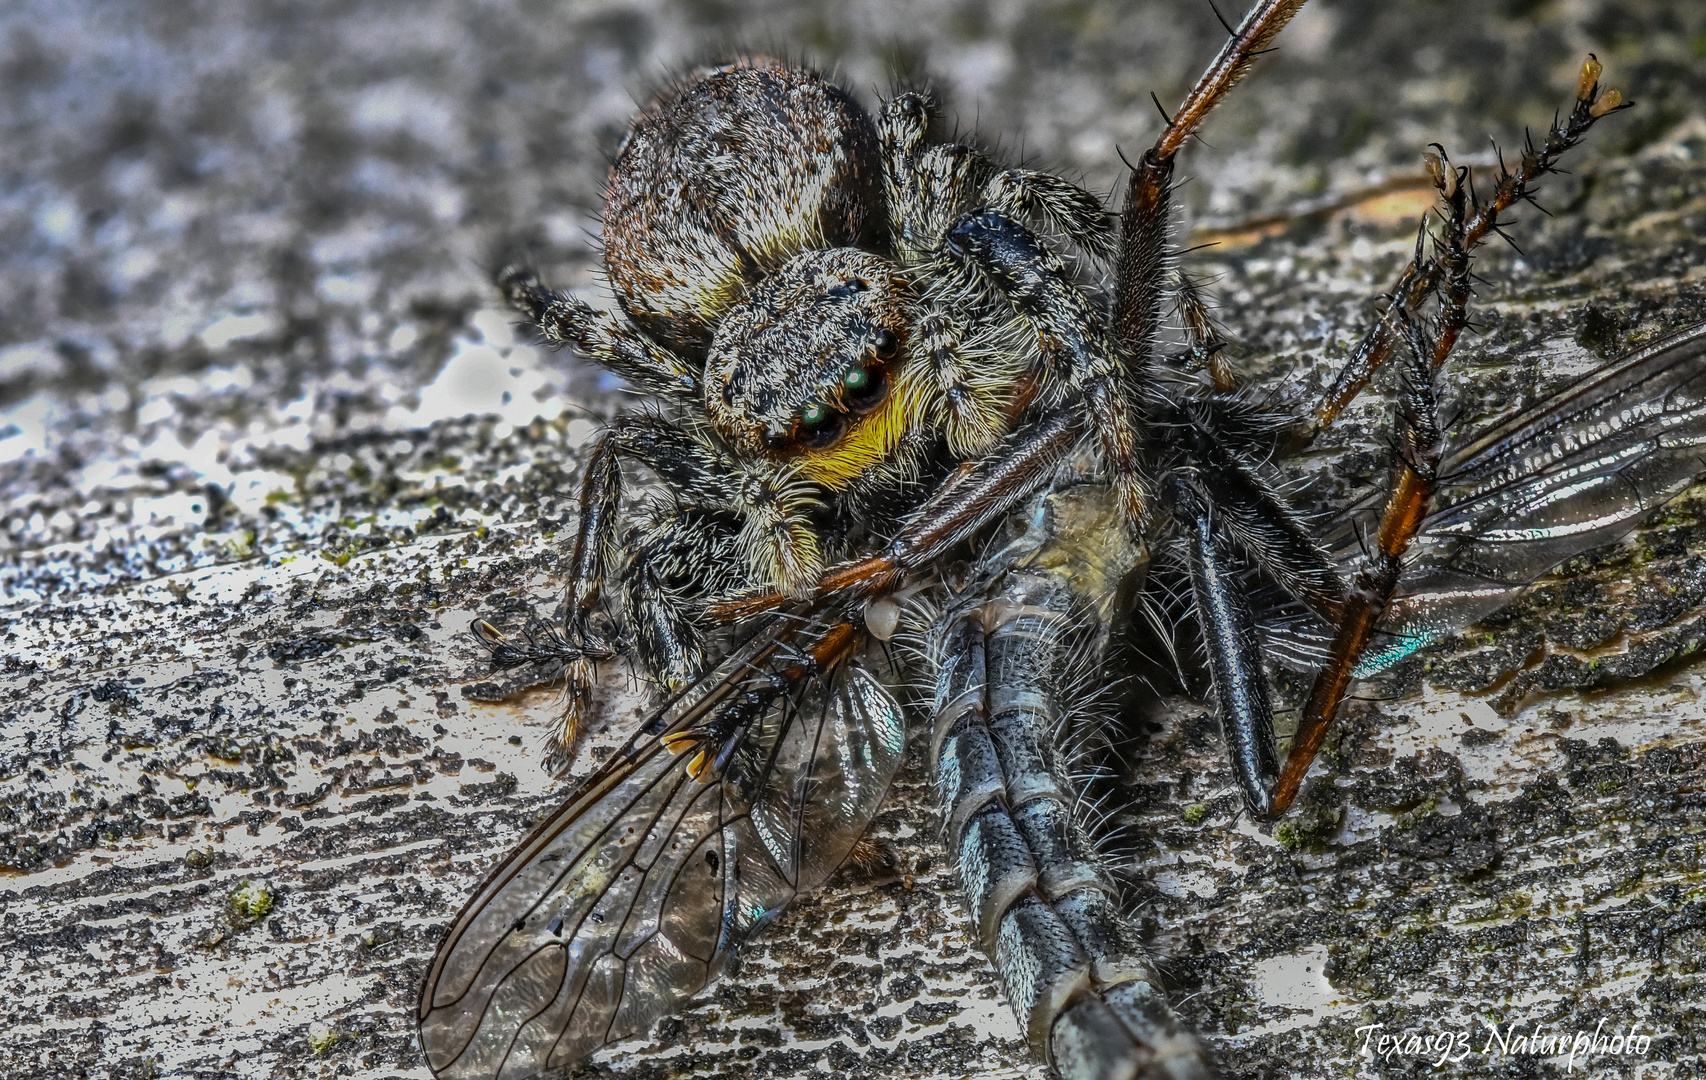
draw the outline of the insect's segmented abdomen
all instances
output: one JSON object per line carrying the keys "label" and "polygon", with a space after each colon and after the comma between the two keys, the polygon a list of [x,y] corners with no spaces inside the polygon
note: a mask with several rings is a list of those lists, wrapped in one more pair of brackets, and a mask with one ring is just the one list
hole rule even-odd
{"label": "insect's segmented abdomen", "polygon": [[974,930],[999,973],[1032,1044],[1066,1080],[1209,1077],[1212,1071],[1198,1043],[1177,1020],[1133,927],[1120,911],[1117,892],[1072,810],[1074,799],[1056,749],[1060,728],[1059,678],[1086,635],[1072,624],[1086,615],[1069,582],[1049,572],[1007,572],[998,591],[979,606],[955,610],[939,626],[934,740],[937,788],[947,838],[958,865]]}

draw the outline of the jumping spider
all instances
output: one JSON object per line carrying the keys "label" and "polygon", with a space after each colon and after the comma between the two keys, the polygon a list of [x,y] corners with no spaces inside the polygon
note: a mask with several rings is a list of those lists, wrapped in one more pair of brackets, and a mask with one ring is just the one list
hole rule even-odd
{"label": "jumping spider", "polygon": [[[637,121],[615,157],[604,221],[605,269],[626,318],[615,318],[543,287],[526,269],[506,268],[499,276],[505,294],[553,344],[571,344],[650,396],[645,409],[619,418],[597,440],[587,460],[564,632],[511,646],[483,627],[500,663],[564,662],[571,691],[560,740],[570,742],[588,703],[592,661],[615,653],[611,632],[597,620],[603,583],[618,580],[634,654],[647,671],[672,690],[692,682],[707,666],[705,604],[744,589],[763,588],[799,598],[814,589],[825,567],[888,535],[949,468],[987,453],[1033,410],[1053,408],[1075,390],[1100,402],[1109,459],[1137,528],[1142,517],[1134,392],[1118,377],[1101,312],[1068,274],[1066,262],[1019,221],[1050,231],[1097,270],[1113,251],[1112,219],[1096,196],[1052,174],[999,166],[967,144],[926,144],[932,101],[927,92],[900,93],[873,123],[851,97],[815,73],[751,58],[693,74],[660,96]],[[619,546],[616,535],[623,458],[643,463],[664,482],[664,498],[641,509]],[[1001,270],[1024,277],[1029,317],[979,280],[981,250],[998,243]]]}
{"label": "jumping spider", "polygon": [[[1431,492],[1442,444],[1431,383],[1467,322],[1470,255],[1599,118],[1626,105],[1615,90],[1599,93],[1597,60],[1584,65],[1574,110],[1483,201],[1438,148],[1426,155],[1447,219],[1439,237],[1418,234],[1416,259],[1313,418],[1284,427],[1239,394],[1195,285],[1166,266],[1169,187],[1175,152],[1302,1],[1268,2],[1254,10],[1133,174],[1123,214],[1112,216],[1095,195],[1051,173],[1001,166],[967,143],[927,143],[933,99],[919,90],[896,94],[873,123],[849,96],[814,72],[759,58],[694,72],[658,96],[634,123],[612,166],[604,224],[605,269],[624,317],[597,311],[514,265],[497,275],[506,297],[551,344],[572,346],[648,395],[643,409],[617,418],[596,440],[586,460],[563,619],[535,622],[517,643],[483,620],[475,625],[499,665],[562,665],[569,691],[557,742],[571,743],[589,705],[594,663],[623,651],[601,609],[606,582],[619,581],[632,656],[664,687],[678,692],[707,670],[707,637],[718,625],[829,591],[867,600],[976,532],[1036,488],[1088,429],[1132,540],[1141,544],[1169,520],[1194,539],[1196,579],[1218,707],[1250,809],[1269,815],[1290,801],[1373,633]],[[1408,352],[1394,499],[1367,570],[1352,584],[1255,463],[1281,445],[1307,443],[1396,352]],[[1271,709],[1247,606],[1226,580],[1206,581],[1212,565],[1247,560],[1341,633],[1276,790]],[[618,542],[623,458],[643,463],[663,484]],[[1169,306],[1180,315],[1186,347],[1162,355],[1163,314]],[[881,608],[866,628],[886,638],[893,616]],[[876,548],[882,553],[826,572],[826,567]],[[1429,328],[1417,310],[1437,300]]]}
{"label": "jumping spider", "polygon": [[[1303,1],[1264,0],[1246,18],[1131,174],[1121,213],[1063,178],[1000,165],[965,143],[930,143],[931,97],[912,90],[887,101],[875,121],[817,73],[758,58],[696,72],[663,92],[635,122],[612,167],[604,225],[605,269],[623,316],[603,314],[512,266],[498,275],[506,296],[551,343],[572,345],[649,396],[600,435],[586,459],[563,619],[536,620],[519,642],[476,623],[498,664],[566,668],[570,697],[558,739],[568,744],[588,706],[593,663],[627,649],[601,611],[605,582],[618,582],[633,658],[676,695],[488,880],[448,933],[424,986],[419,1017],[429,1062],[440,1076],[521,1076],[566,1064],[679,1006],[785,903],[835,870],[871,818],[905,745],[902,709],[854,656],[865,637],[890,638],[898,620],[889,594],[913,587],[1007,520],[1009,543],[975,552],[978,569],[947,595],[928,635],[936,690],[934,745],[943,818],[976,930],[1037,1050],[1068,1077],[1206,1076],[1208,1059],[1175,1019],[1113,886],[1084,839],[1054,746],[1061,665],[1098,647],[1075,640],[1075,623],[1109,624],[1117,578],[1164,536],[1183,555],[1219,718],[1251,813],[1276,815],[1290,802],[1377,629],[1403,612],[1389,606],[1413,541],[1446,543],[1490,522],[1536,540],[1515,555],[1513,575],[1536,574],[1600,534],[1544,515],[1585,513],[1600,481],[1568,457],[1592,443],[1631,437],[1672,404],[1602,425],[1597,415],[1699,348],[1703,334],[1632,362],[1454,466],[1493,485],[1459,505],[1484,516],[1424,531],[1446,456],[1432,382],[1466,324],[1471,254],[1598,119],[1624,105],[1589,58],[1570,112],[1482,197],[1440,150],[1427,157],[1442,207],[1382,312],[1313,416],[1276,421],[1239,393],[1196,289],[1166,260],[1173,158]],[[1403,366],[1391,487],[1352,581],[1265,476],[1264,456],[1308,444],[1390,357]],[[1282,771],[1255,617],[1244,586],[1250,569],[1282,588],[1326,625],[1332,639]],[[617,541],[624,458],[646,466],[663,487]],[[773,612],[742,644],[716,638],[721,626]],[[1182,348],[1162,348],[1167,311],[1180,315]],[[1619,523],[1645,507],[1645,493],[1616,505]],[[1564,430],[1569,453],[1542,444]]]}

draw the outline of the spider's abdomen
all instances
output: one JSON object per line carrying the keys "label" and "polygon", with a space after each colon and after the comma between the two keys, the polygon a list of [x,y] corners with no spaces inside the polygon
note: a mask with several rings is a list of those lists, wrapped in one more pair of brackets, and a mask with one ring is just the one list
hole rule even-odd
{"label": "spider's abdomen", "polygon": [[609,180],[604,224],[605,266],[623,309],[657,341],[689,356],[704,357],[716,321],[751,285],[806,249],[861,245],[882,220],[883,176],[876,132],[872,121],[852,98],[817,73],[756,57],[696,73],[659,96],[638,119],[621,146]]}

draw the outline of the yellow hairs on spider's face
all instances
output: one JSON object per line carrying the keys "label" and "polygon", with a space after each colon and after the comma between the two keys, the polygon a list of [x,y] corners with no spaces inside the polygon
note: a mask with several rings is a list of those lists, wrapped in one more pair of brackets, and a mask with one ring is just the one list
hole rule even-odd
{"label": "yellow hairs on spider's face", "polygon": [[832,446],[803,453],[798,460],[800,476],[831,490],[840,490],[874,466],[890,458],[908,431],[925,426],[927,419],[922,414],[929,400],[918,371],[922,365],[907,362],[898,373],[892,389],[882,404],[865,416],[858,418],[845,436]]}

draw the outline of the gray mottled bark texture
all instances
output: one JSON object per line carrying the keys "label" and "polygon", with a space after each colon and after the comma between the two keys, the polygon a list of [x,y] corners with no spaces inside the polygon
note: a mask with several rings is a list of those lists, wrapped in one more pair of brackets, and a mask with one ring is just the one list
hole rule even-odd
{"label": "gray mottled bark texture", "polygon": [[[0,985],[10,1006],[0,1076],[426,1077],[411,1021],[420,976],[443,928],[480,877],[565,790],[542,765],[554,691],[542,687],[484,706],[464,691],[486,675],[464,632],[473,615],[552,594],[582,446],[616,397],[595,371],[516,340],[487,279],[495,260],[523,248],[558,282],[593,294],[601,176],[639,97],[682,64],[740,47],[828,64],[869,104],[902,75],[933,80],[962,122],[1013,154],[1108,190],[1159,123],[1148,93],[1175,102],[1221,38],[1206,2],[851,1],[831,6],[670,2],[15,3],[0,12],[0,860]],[[1646,1057],[1591,1057],[1592,1075],[1702,1074],[1704,676],[1692,659],[1706,631],[1706,498],[1691,498],[1619,548],[1570,564],[1506,614],[1398,670],[1349,707],[1320,779],[1278,830],[1243,821],[1208,710],[1185,697],[1153,700],[1132,724],[1135,756],[1103,803],[1129,893],[1181,1006],[1234,1076],[1424,1075],[1438,1054],[1370,1059],[1356,1030],[1474,1032],[1453,1076],[1564,1076],[1566,1058],[1483,1053],[1485,1023],[1653,1035]],[[1183,230],[1221,243],[1188,259],[1212,284],[1244,370],[1267,373],[1279,401],[1300,401],[1325,383],[1404,257],[1427,197],[1418,152],[1433,140],[1480,167],[1567,101],[1585,51],[1642,106],[1603,127],[1515,229],[1524,250],[1488,249],[1477,320],[1446,381],[1465,424],[1527,401],[1658,333],[1706,318],[1706,10],[1692,0],[1316,1],[1186,153]],[[1037,1076],[985,961],[964,933],[916,749],[876,827],[900,873],[850,871],[787,915],[699,1005],[589,1067],[643,1076]],[[1322,506],[1380,473],[1386,405],[1372,398],[1304,469]],[[621,741],[644,701],[613,669],[602,714],[572,764],[582,774]]]}

